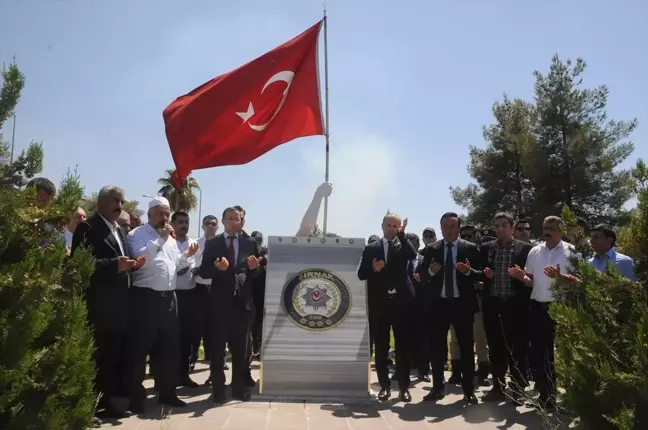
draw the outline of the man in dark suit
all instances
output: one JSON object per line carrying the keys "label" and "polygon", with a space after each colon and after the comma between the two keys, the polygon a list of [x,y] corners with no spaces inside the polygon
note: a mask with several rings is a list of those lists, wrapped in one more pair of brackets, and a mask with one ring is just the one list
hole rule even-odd
{"label": "man in dark suit", "polygon": [[497,213],[493,221],[497,239],[481,245],[481,260],[484,268],[483,275],[482,310],[489,348],[493,385],[492,390],[484,396],[484,401],[505,401],[506,374],[509,370],[513,381],[511,393],[512,402],[519,405],[519,399],[527,383],[525,376],[527,372],[526,363],[527,347],[529,340],[526,332],[529,303],[529,289],[520,281],[515,279],[509,274],[509,270],[514,267],[522,268],[526,266],[527,255],[533,246],[532,244],[513,238],[513,216],[506,213]]}
{"label": "man in dark suit", "polygon": [[401,224],[401,219],[397,214],[388,213],[383,219],[382,227],[384,236],[380,241],[367,245],[364,249],[358,271],[359,280],[367,281],[368,304],[375,345],[375,366],[381,388],[378,397],[382,402],[389,399],[391,391],[387,362],[389,353],[390,331],[393,327],[396,348],[396,374],[400,391],[399,399],[404,402],[411,402],[409,390],[410,379],[409,375],[411,359],[412,313],[414,302],[414,289],[407,272],[408,263],[416,258],[417,252],[405,235],[407,218]]}
{"label": "man in dark suit", "polygon": [[136,260],[130,259],[126,234],[116,222],[121,213],[124,200],[124,191],[118,187],[105,186],[100,190],[97,202],[98,206],[97,213],[76,227],[72,240],[71,255],[81,246],[90,249],[95,259],[95,270],[90,280],[90,285],[86,292],[86,297],[89,322],[94,331],[96,349],[94,356],[97,370],[96,383],[97,390],[102,394],[98,407],[98,416],[115,418],[122,417],[122,413],[111,404],[110,399],[118,387],[116,385],[122,375],[117,370],[123,337],[126,329],[128,317],[128,289],[131,283],[130,270],[144,264],[145,256]]}
{"label": "man in dark suit", "polygon": [[407,233],[406,236],[410,242],[417,251],[417,256],[408,263],[408,274],[415,290],[414,320],[412,330],[412,362],[414,366],[418,371],[418,381],[431,382],[428,375],[430,370],[430,360],[428,348],[428,335],[427,316],[425,310],[426,297],[427,293],[426,284],[422,282],[420,276],[417,272],[418,265],[423,263],[423,255],[418,252],[420,245],[419,237],[414,233]]}
{"label": "man in dark suit", "polygon": [[477,278],[482,275],[478,248],[476,244],[459,239],[461,221],[457,213],[447,212],[441,218],[441,227],[443,239],[427,246],[424,255],[424,260],[417,270],[423,281],[429,281],[430,301],[429,305],[430,327],[429,347],[431,351],[433,380],[433,387],[430,393],[423,398],[428,401],[435,401],[444,398],[444,364],[447,360],[447,337],[451,324],[454,328],[459,345],[462,369],[464,400],[470,403],[477,403],[473,388],[474,366],[473,343],[473,327],[474,315],[479,309],[474,285]]}
{"label": "man in dark suit", "polygon": [[234,206],[224,210],[222,222],[225,232],[206,242],[199,274],[202,278],[211,279],[209,319],[211,328],[210,351],[210,369],[213,391],[213,401],[220,404],[225,403],[225,375],[223,371],[225,350],[225,344],[229,344],[232,357],[232,394],[235,399],[247,401],[251,398],[246,383],[248,374],[247,355],[248,339],[250,335],[250,327],[254,317],[253,287],[255,278],[260,272],[260,264],[259,249],[255,240],[240,234],[242,214]]}

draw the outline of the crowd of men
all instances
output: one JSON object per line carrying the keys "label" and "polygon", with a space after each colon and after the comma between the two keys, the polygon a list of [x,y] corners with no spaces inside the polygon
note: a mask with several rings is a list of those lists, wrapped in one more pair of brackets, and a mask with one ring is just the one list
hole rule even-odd
{"label": "crowd of men", "polygon": [[[482,400],[521,404],[524,390],[532,379],[542,408],[556,407],[556,383],[554,367],[554,325],[547,308],[554,299],[550,285],[557,278],[579,283],[573,271],[572,257],[580,257],[567,240],[564,220],[552,215],[543,221],[542,242],[532,245],[530,222],[501,212],[494,216],[492,228],[478,233],[474,227],[462,225],[459,215],[449,212],[440,217],[441,240],[429,226],[422,233],[423,248],[416,234],[406,232],[407,222],[391,212],[382,219],[382,237],[370,236],[358,268],[358,278],[367,282],[368,312],[371,341],[380,388],[378,398],[384,402],[391,397],[390,358],[390,334],[393,330],[395,345],[395,374],[401,402],[410,402],[410,368],[417,370],[419,380],[433,384],[423,401],[435,401],[444,398],[444,369],[448,356],[448,335],[451,331],[451,384],[461,384],[466,402],[476,404],[475,381],[488,386],[487,377],[492,374],[492,388]],[[145,399],[143,384],[148,356],[159,403],[179,408],[187,404],[176,395],[177,386],[197,387],[190,375],[202,342],[210,367],[211,398],[217,404],[225,403],[226,344],[232,356],[232,398],[248,402],[253,381],[249,365],[260,353],[267,253],[261,232],[245,233],[245,210],[239,206],[226,207],[220,219],[224,231],[218,235],[219,219],[211,214],[202,219],[203,236],[197,241],[188,237],[190,222],[187,212],[173,212],[166,197],[156,197],[149,202],[146,225],[123,211],[125,192],[119,187],[105,186],[98,193],[96,213],[89,218],[79,208],[62,234],[72,255],[81,247],[91,250],[97,262],[86,293],[89,322],[94,331],[97,369],[96,386],[101,395],[97,416],[122,418],[125,414],[114,407],[110,399],[117,394],[129,396],[129,412],[142,413]],[[613,264],[622,275],[634,280],[632,259],[614,251],[616,233],[603,225],[588,230],[595,254],[587,261],[601,271]],[[296,235],[308,235],[314,229],[322,199],[332,192],[329,184],[319,186]],[[29,183],[37,190],[36,204],[45,207],[55,194],[55,185],[42,177]],[[475,370],[475,346],[478,360]]]}
{"label": "crowd of men", "polygon": [[[452,375],[447,382],[461,385],[466,403],[478,403],[475,393],[475,348],[477,352],[477,383],[485,386],[488,374],[492,374],[492,388],[483,397],[484,401],[500,402],[508,400],[518,407],[524,400],[523,393],[531,380],[540,397],[528,405],[550,410],[556,408],[556,376],[554,366],[554,323],[549,313],[549,304],[555,300],[551,285],[558,277],[570,282],[581,282],[574,272],[574,261],[583,258],[569,242],[567,229],[561,217],[549,216],[543,220],[542,243],[531,244],[531,226],[528,219],[515,219],[508,212],[494,215],[492,229],[483,230],[478,238],[476,228],[461,223],[461,218],[455,213],[447,212],[440,219],[442,238],[438,240],[434,228],[426,228],[422,234],[424,247],[419,250],[419,236],[405,232],[407,221],[392,213],[385,215],[382,224],[383,236],[370,236],[358,269],[358,278],[367,282],[368,309],[372,346],[375,350],[375,367],[381,389],[377,397],[384,402],[391,396],[391,380],[388,374],[390,333],[393,329],[396,362],[395,377],[399,387],[399,400],[410,403],[410,368],[415,367],[420,381],[430,382],[428,375],[431,364],[432,388],[423,401],[436,401],[445,397],[444,367],[447,361],[449,332],[451,328],[451,353]],[[590,229],[585,221],[578,224],[589,235],[594,255],[586,258],[600,272],[612,266],[623,276],[635,281],[632,259],[615,251],[616,233],[602,224]]]}

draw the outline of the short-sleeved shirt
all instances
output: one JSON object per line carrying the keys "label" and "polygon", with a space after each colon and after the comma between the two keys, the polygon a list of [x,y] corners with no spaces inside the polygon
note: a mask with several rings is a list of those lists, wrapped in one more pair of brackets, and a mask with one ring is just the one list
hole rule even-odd
{"label": "short-sleeved shirt", "polygon": [[564,274],[568,274],[573,267],[569,259],[580,256],[571,245],[561,240],[553,249],[549,249],[544,242],[532,248],[529,252],[526,263],[525,270],[527,274],[532,275],[533,283],[531,299],[540,302],[551,302],[555,300],[551,291],[551,286],[554,280],[548,277],[544,272],[545,267],[552,265],[560,265],[560,273]]}

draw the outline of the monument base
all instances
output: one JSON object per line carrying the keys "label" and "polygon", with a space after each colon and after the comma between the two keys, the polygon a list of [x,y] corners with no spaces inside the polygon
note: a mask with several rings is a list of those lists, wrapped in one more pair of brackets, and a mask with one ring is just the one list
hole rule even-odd
{"label": "monument base", "polygon": [[[317,362],[307,361],[265,361],[261,365],[262,378],[259,385],[259,395],[268,399],[284,401],[333,402],[347,401],[370,400],[369,394],[370,390],[369,383],[364,387],[357,382],[369,377],[370,368],[367,363],[354,361]],[[264,394],[263,385],[272,387],[271,393]]]}

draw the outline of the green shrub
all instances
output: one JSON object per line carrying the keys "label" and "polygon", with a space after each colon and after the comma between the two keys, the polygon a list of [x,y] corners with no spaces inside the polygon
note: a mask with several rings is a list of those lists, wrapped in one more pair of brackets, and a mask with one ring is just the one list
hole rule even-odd
{"label": "green shrub", "polygon": [[[578,418],[578,428],[585,430],[632,429],[645,428],[646,422],[639,423],[635,413],[646,408],[648,389],[648,296],[642,283],[629,281],[612,268],[602,274],[582,260],[577,266],[582,282],[578,284],[555,283],[554,290],[559,301],[551,307],[551,313],[556,323],[556,368],[560,387],[564,389],[564,406],[573,416]],[[633,213],[630,227],[632,234],[625,233],[624,251],[636,258],[629,250],[645,250],[648,245],[644,241],[648,232],[648,191],[644,190],[639,195],[638,207]],[[576,233],[572,240],[577,249],[586,248],[586,238]],[[570,225],[575,221],[573,214],[564,211],[563,216]]]}
{"label": "green shrub", "polygon": [[[69,430],[84,429],[91,425],[95,407],[93,348],[92,334],[87,324],[87,315],[83,295],[95,266],[91,253],[85,251],[77,252],[72,259],[68,258],[65,246],[58,232],[47,232],[44,226],[48,224],[62,227],[75,208],[83,191],[76,176],[68,175],[61,185],[61,193],[54,204],[46,210],[39,210],[32,205],[35,193],[31,190],[0,189],[0,307],[0,427],[4,430]],[[42,241],[50,244],[41,249]]]}

